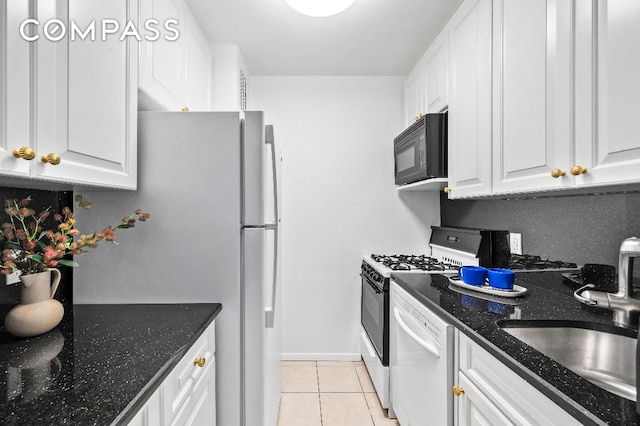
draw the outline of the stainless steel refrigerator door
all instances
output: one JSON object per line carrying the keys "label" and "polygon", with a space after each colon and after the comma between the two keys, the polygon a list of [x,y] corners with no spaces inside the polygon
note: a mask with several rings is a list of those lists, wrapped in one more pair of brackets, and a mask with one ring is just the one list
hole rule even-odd
{"label": "stainless steel refrigerator door", "polygon": [[263,424],[263,418],[265,410],[266,366],[266,353],[267,337],[264,310],[265,291],[264,262],[264,250],[265,230],[260,228],[243,228],[241,232],[242,236],[242,285],[243,326],[242,335],[244,360],[242,392],[244,396],[243,405],[243,420],[241,424],[246,426]]}
{"label": "stainless steel refrigerator door", "polygon": [[271,264],[270,250],[266,248],[267,235],[273,233],[260,228],[244,228],[242,232],[243,272],[244,289],[243,293],[244,303],[243,353],[244,353],[243,389],[244,399],[243,406],[244,420],[242,424],[246,426],[255,425],[276,426],[281,393],[281,325],[280,316],[276,314],[273,326],[267,327],[264,307],[269,295],[270,281],[266,272],[266,265]]}
{"label": "stainless steel refrigerator door", "polygon": [[242,204],[242,226],[252,226],[250,227],[263,226],[265,223],[264,183],[265,175],[265,157],[267,154],[267,146],[265,140],[264,114],[262,112],[248,111],[242,121],[242,185],[243,189]]}
{"label": "stainless steel refrigerator door", "polygon": [[276,425],[281,393],[281,324],[279,304],[281,292],[280,263],[280,229],[278,225],[281,207],[280,199],[281,189],[281,157],[273,139],[273,127],[262,126],[263,114],[248,112],[243,123],[243,224],[242,229],[244,321],[243,336],[245,358],[244,379],[244,425]]}

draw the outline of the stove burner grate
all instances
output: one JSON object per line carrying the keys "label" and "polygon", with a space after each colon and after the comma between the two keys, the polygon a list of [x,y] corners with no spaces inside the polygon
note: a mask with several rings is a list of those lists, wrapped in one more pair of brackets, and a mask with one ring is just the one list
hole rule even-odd
{"label": "stove burner grate", "polygon": [[457,265],[439,261],[438,259],[424,255],[382,255],[372,254],[371,257],[373,260],[382,264],[390,269],[399,271],[404,270],[444,271],[446,270],[457,269]]}
{"label": "stove burner grate", "polygon": [[577,269],[577,264],[569,262],[558,261],[544,260],[539,256],[535,255],[522,255],[512,254],[510,258],[509,267],[511,269],[517,270],[550,269]]}

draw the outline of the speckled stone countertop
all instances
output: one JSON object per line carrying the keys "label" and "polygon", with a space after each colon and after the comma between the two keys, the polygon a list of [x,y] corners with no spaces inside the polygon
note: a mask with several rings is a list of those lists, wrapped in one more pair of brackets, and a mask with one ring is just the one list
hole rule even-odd
{"label": "speckled stone countertop", "polygon": [[8,425],[96,425],[126,424],[144,404],[166,376],[222,309],[221,304],[158,304],[132,305],[77,305],[65,307],[65,317],[55,329],[44,335],[26,339],[15,338],[0,328],[0,362],[2,366],[0,384],[0,423]]}
{"label": "speckled stone countertop", "polygon": [[[499,327],[495,321],[506,319],[585,321],[606,326],[620,325],[613,322],[611,312],[582,305],[572,297],[577,285],[557,272],[516,273],[516,284],[527,287],[526,295],[513,299],[486,296],[451,285],[446,277],[439,275],[401,274],[393,275],[394,280],[402,287],[437,314],[454,325],[535,387],[584,424],[640,425],[640,418],[635,409],[635,403],[606,391],[586,380],[510,335]],[[630,336],[637,337],[637,326],[626,326],[623,331]]]}

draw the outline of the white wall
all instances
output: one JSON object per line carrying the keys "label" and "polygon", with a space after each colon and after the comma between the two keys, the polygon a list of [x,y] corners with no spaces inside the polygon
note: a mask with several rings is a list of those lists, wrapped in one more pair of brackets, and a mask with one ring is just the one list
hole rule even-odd
{"label": "white wall", "polygon": [[273,124],[276,140],[283,147],[283,359],[359,359],[360,297],[360,264],[362,255],[373,253],[427,253],[431,225],[439,224],[439,196],[437,192],[398,193],[393,182],[393,138],[403,130],[403,77],[288,77],[252,77],[248,107],[266,111],[267,122]]}

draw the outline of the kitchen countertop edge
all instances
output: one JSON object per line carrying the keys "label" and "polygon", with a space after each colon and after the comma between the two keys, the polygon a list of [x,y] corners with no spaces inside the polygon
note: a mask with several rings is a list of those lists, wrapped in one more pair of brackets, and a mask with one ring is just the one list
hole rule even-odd
{"label": "kitchen countertop edge", "polygon": [[116,418],[113,420],[112,425],[120,425],[128,424],[154,393],[160,386],[163,381],[197,340],[215,319],[222,309],[222,304],[218,303],[205,303],[212,305],[213,310],[209,318],[198,327],[191,338],[168,359],[168,360],[154,376]]}
{"label": "kitchen countertop edge", "polygon": [[606,425],[606,423],[541,377],[523,365],[510,355],[504,352],[498,347],[469,327],[462,321],[416,290],[402,282],[402,278],[394,280],[393,274],[392,279],[402,288],[408,292],[431,310],[438,316],[455,327],[474,341],[526,381],[533,386],[583,424],[600,425]]}

